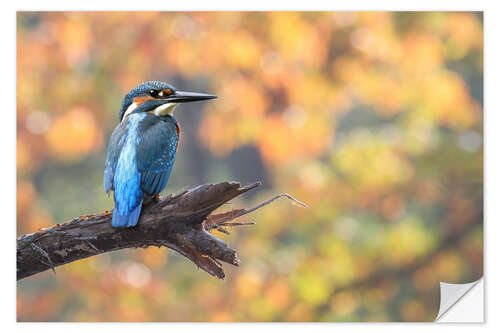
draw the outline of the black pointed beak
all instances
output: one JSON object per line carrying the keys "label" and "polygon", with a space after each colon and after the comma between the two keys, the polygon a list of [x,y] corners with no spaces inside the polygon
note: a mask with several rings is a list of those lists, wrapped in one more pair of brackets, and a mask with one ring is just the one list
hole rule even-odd
{"label": "black pointed beak", "polygon": [[191,102],[207,100],[217,98],[217,96],[208,94],[191,92],[177,91],[175,93],[167,98],[168,102],[178,103]]}

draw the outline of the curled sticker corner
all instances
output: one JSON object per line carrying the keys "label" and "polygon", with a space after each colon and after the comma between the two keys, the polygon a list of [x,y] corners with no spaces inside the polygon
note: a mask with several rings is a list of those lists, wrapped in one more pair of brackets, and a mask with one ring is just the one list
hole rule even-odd
{"label": "curled sticker corner", "polygon": [[440,282],[440,306],[438,314],[435,321],[437,321],[447,312],[481,280],[481,278],[473,282],[464,284],[455,284]]}

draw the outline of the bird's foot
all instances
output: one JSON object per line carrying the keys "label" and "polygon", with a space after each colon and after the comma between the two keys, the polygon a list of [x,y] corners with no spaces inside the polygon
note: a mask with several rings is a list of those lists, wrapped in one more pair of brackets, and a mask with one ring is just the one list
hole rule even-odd
{"label": "bird's foot", "polygon": [[150,205],[158,203],[160,200],[160,194],[156,194],[158,195],[150,196],[145,196],[143,199],[143,206],[150,206]]}

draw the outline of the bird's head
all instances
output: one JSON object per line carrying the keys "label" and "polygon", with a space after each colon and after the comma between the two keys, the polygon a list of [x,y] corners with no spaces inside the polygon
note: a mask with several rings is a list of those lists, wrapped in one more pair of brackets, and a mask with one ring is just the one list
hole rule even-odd
{"label": "bird's head", "polygon": [[163,116],[168,114],[172,115],[174,110],[179,103],[190,102],[212,99],[218,96],[208,94],[189,92],[179,91],[167,83],[159,81],[149,81],[140,84],[129,92],[125,97],[123,101],[120,113],[120,121],[132,113],[149,112],[157,116]]}

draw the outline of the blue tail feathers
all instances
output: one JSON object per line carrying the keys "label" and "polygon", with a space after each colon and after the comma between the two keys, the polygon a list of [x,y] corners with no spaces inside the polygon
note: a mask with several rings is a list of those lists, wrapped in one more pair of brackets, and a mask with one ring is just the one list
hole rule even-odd
{"label": "blue tail feathers", "polygon": [[139,218],[142,206],[143,201],[141,200],[137,206],[127,215],[121,215],[116,207],[116,205],[113,211],[112,224],[113,227],[132,227],[136,226]]}

